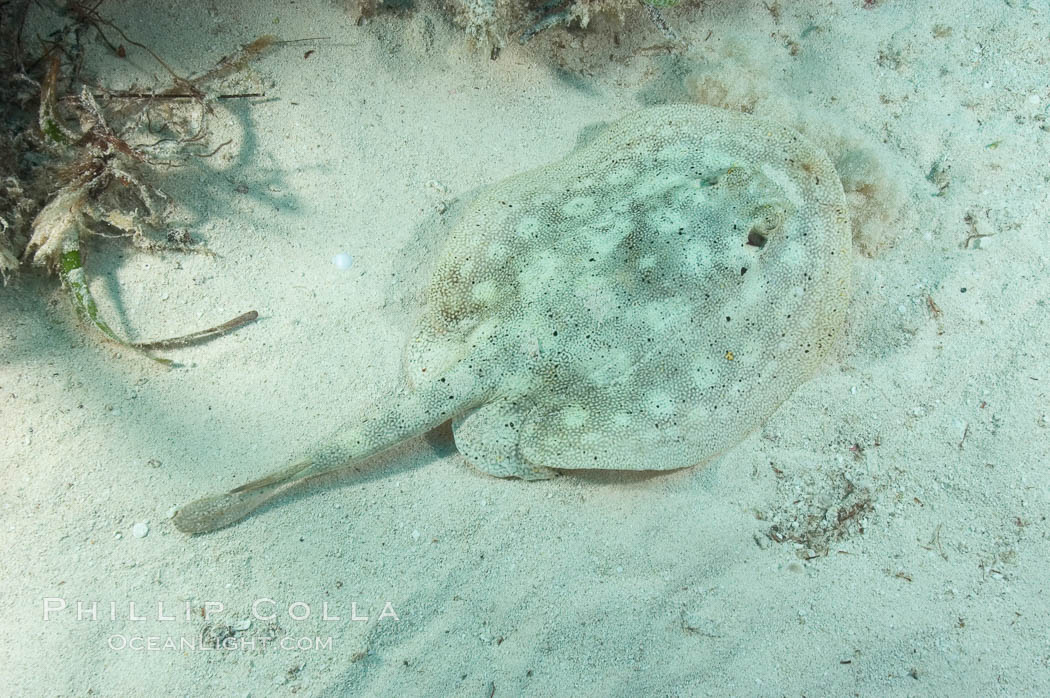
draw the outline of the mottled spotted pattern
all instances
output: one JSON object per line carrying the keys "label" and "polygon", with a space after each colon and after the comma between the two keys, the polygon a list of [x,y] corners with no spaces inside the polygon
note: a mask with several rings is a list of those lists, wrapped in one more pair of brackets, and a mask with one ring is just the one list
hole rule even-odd
{"label": "mottled spotted pattern", "polygon": [[[837,175],[825,155],[789,129],[739,114],[694,105],[645,109],[606,128],[594,142],[554,164],[511,178],[491,188],[474,203],[450,236],[431,284],[422,325],[405,363],[409,381],[419,386],[467,361],[476,384],[468,391],[483,404],[454,423],[459,450],[480,468],[496,474],[541,475],[544,468],[666,469],[697,464],[728,447],[762,422],[824,359],[842,323],[848,295],[850,237],[846,205]],[[501,447],[495,450],[485,442],[498,425]],[[500,416],[494,420],[477,415],[491,409]]]}
{"label": "mottled spotted pattern", "polygon": [[549,477],[553,468],[666,469],[699,464],[731,446],[764,421],[826,357],[843,321],[848,300],[850,229],[842,186],[827,156],[792,130],[744,115],[707,107],[678,105],[645,109],[606,127],[589,143],[557,163],[507,179],[485,191],[464,214],[449,237],[429,287],[419,328],[405,356],[405,387],[384,399],[373,414],[359,416],[303,461],[231,492],[190,503],[175,519],[180,529],[197,533],[230,524],[292,482],[354,462],[452,418],[457,448],[479,469],[498,476]]}

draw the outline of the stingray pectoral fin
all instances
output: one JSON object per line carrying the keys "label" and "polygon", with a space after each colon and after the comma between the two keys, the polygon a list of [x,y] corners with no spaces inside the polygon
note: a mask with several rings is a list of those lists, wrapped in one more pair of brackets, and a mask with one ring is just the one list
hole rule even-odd
{"label": "stingray pectoral fin", "polygon": [[578,469],[639,469],[636,464],[652,457],[623,439],[624,432],[629,430],[616,428],[607,415],[595,414],[584,409],[579,400],[567,400],[541,406],[530,412],[521,427],[519,453],[526,462],[553,468],[573,470]]}
{"label": "stingray pectoral fin", "polygon": [[523,459],[518,450],[519,431],[526,409],[522,401],[510,398],[502,398],[482,406],[454,420],[452,427],[457,448],[467,461],[482,472],[498,477],[516,477],[526,480],[550,479],[558,474],[553,469],[532,465]]}

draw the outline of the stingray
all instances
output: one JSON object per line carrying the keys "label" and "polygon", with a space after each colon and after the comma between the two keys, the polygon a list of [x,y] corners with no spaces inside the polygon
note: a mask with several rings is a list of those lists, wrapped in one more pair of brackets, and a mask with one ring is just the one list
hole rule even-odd
{"label": "stingray", "polygon": [[564,159],[491,186],[475,199],[449,234],[424,295],[417,325],[404,352],[402,381],[367,414],[356,415],[312,453],[267,476],[181,507],[173,520],[179,530],[197,534],[232,524],[287,488],[307,478],[350,466],[450,420],[456,447],[466,461],[488,475],[536,480],[574,469],[667,470],[702,464],[731,447],[763,422],[825,360],[843,324],[849,289],[850,225],[842,185],[827,155],[792,129],[739,113],[690,104],[647,108],[605,126]]}

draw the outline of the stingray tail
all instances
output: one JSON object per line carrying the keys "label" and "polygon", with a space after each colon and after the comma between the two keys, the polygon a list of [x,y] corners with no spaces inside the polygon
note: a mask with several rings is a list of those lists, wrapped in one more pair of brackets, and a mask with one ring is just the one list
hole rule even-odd
{"label": "stingray tail", "polygon": [[244,518],[273,498],[303,480],[346,468],[388,449],[407,439],[426,432],[460,413],[475,403],[476,399],[457,399],[452,386],[455,382],[450,375],[430,389],[419,392],[407,392],[385,402],[394,404],[377,419],[352,421],[335,433],[321,449],[304,459],[226,492],[198,499],[180,508],[172,520],[176,528],[185,533],[196,534],[210,532],[230,525]]}

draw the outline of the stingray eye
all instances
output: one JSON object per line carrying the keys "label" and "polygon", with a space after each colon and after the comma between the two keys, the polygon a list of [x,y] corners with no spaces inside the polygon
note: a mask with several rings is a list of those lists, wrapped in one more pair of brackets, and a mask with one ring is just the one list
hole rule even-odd
{"label": "stingray eye", "polygon": [[752,224],[748,234],[746,244],[760,249],[764,247],[769,237],[779,229],[783,223],[786,216],[785,208],[777,203],[759,205],[751,215]]}
{"label": "stingray eye", "polygon": [[746,244],[760,249],[765,246],[767,240],[766,236],[757,230],[756,228],[752,228],[748,233],[747,242]]}

